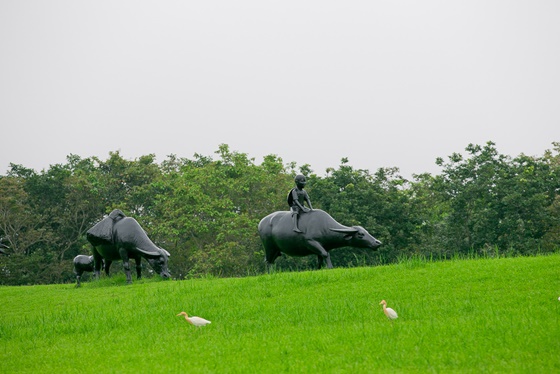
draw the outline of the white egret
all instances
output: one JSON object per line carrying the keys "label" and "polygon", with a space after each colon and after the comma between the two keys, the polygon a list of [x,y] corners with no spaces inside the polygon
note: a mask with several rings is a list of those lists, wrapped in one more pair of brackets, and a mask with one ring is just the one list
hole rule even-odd
{"label": "white egret", "polygon": [[195,316],[189,317],[187,313],[183,311],[183,312],[180,313],[176,315],[179,316],[183,315],[186,320],[186,321],[195,326],[204,326],[211,323],[211,321],[209,321],[203,318]]}
{"label": "white egret", "polygon": [[391,308],[387,308],[387,304],[385,300],[380,301],[380,305],[383,305],[383,311],[386,316],[391,320],[398,318],[396,311]]}

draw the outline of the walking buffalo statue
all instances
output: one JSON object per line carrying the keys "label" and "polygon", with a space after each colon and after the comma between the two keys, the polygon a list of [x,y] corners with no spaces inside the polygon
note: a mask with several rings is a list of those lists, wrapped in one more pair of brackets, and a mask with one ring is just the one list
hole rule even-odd
{"label": "walking buffalo statue", "polygon": [[265,250],[265,262],[270,265],[283,253],[291,256],[300,257],[310,255],[318,255],[318,270],[322,267],[323,261],[326,261],[327,267],[332,268],[329,250],[346,246],[361,248],[368,248],[376,250],[382,243],[371,235],[363,228],[359,226],[348,227],[339,223],[327,213],[319,209],[315,209],[300,215],[299,220],[299,227],[302,233],[294,232],[291,211],[277,211],[263,218],[258,225],[258,231]]}
{"label": "walking buffalo statue", "polygon": [[94,271],[95,276],[99,277],[103,259],[105,262],[105,271],[108,276],[112,261],[122,260],[125,273],[127,278],[127,282],[131,283],[130,265],[129,260],[134,259],[136,263],[137,279],[141,279],[141,273],[142,267],[141,262],[142,258],[146,259],[155,272],[164,278],[169,278],[168,262],[169,252],[156,246],[148,237],[146,233],[134,218],[125,216],[123,212],[119,210],[114,210],[105,218],[87,231],[87,240],[93,245]]}

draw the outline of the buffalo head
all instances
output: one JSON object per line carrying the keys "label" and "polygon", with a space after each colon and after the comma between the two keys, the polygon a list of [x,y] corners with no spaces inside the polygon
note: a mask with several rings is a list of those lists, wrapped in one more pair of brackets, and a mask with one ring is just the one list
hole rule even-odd
{"label": "buffalo head", "polygon": [[334,229],[332,228],[329,230],[345,234],[344,239],[348,241],[348,246],[362,248],[369,248],[375,251],[382,243],[366,231],[363,227],[359,226],[353,226],[349,228],[339,229]]}
{"label": "buffalo head", "polygon": [[171,275],[168,269],[168,257],[171,255],[165,250],[159,247],[160,253],[158,256],[151,256],[146,258],[146,259],[154,271],[158,273],[162,278],[170,278]]}

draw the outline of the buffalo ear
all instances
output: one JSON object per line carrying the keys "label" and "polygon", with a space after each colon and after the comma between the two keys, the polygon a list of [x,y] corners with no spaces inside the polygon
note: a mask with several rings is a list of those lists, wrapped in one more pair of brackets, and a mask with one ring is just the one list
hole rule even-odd
{"label": "buffalo ear", "polygon": [[336,229],[330,228],[331,231],[333,231],[345,234],[344,239],[346,240],[350,240],[353,236],[353,235],[357,233],[358,231],[357,229],[353,228]]}
{"label": "buffalo ear", "polygon": [[347,234],[352,235],[358,232],[358,230],[354,228],[335,229],[331,228],[329,229],[332,231],[333,231]]}

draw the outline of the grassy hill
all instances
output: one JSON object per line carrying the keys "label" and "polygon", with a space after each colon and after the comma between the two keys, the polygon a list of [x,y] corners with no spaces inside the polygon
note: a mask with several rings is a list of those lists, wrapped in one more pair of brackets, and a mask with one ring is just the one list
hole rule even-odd
{"label": "grassy hill", "polygon": [[[122,275],[85,284],[79,290],[68,284],[62,285],[0,288],[0,373],[111,373],[224,373],[333,372],[366,373],[386,371],[395,372],[560,372],[560,253],[549,256],[522,258],[458,260],[445,262],[410,261],[388,266],[275,274],[235,279],[203,279],[180,281],[143,280],[127,286]],[[212,324],[198,329],[175,315],[182,311],[211,320]],[[378,302],[383,299],[400,314],[392,324],[386,319]]]}

